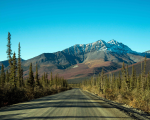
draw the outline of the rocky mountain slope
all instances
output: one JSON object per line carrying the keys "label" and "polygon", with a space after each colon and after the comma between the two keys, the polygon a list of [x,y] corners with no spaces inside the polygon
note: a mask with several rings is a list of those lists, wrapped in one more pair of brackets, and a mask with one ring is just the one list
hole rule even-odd
{"label": "rocky mountain slope", "polygon": [[[144,58],[145,54],[149,59],[150,57],[150,53],[148,52],[139,53],[130,49],[130,48],[122,43],[112,40],[106,43],[106,42],[102,40],[95,41],[97,42],[86,44],[77,44],[61,51],[60,51],[53,53],[44,53],[40,55],[27,60],[22,60],[22,66],[24,70],[24,77],[28,76],[28,71],[30,63],[32,62],[33,66],[33,70],[35,73],[35,67],[36,63],[38,63],[40,76],[41,75],[45,72],[49,73],[52,71],[55,75],[57,72],[60,76],[64,76],[67,79],[73,79],[83,77],[90,76],[94,74],[98,74],[101,70],[101,69],[105,67],[106,72],[115,70],[121,67],[123,61],[127,64],[132,64],[140,61]],[[8,62],[3,60],[0,64],[0,66],[2,62],[6,67],[8,66]]]}

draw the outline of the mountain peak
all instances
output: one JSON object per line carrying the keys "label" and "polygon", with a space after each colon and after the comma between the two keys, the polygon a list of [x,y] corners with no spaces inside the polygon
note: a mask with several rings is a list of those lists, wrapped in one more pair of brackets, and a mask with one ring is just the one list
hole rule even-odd
{"label": "mountain peak", "polygon": [[119,43],[118,41],[117,43],[117,41],[113,39],[109,41],[106,43],[111,44],[115,44],[115,45]]}
{"label": "mountain peak", "polygon": [[71,54],[75,55],[75,54],[77,55],[85,53],[93,52],[98,51],[96,52],[100,51],[104,51],[111,52],[119,54],[125,54],[127,53],[138,54],[137,52],[133,51],[127,46],[113,39],[107,42],[107,44],[103,39],[102,41],[101,39],[97,41],[92,43],[84,44],[77,44],[64,50],[64,52],[68,53],[69,52]]}

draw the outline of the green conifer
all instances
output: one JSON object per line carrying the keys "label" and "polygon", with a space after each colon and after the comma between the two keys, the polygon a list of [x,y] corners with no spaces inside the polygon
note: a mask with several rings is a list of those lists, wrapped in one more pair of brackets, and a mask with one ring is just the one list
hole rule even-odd
{"label": "green conifer", "polygon": [[17,85],[17,78],[16,77],[17,65],[15,53],[14,51],[13,58],[13,63],[11,67],[11,74],[10,72],[11,79],[11,83],[16,89]]}
{"label": "green conifer", "polygon": [[147,88],[146,86],[147,90],[150,90],[150,75],[148,71],[147,83]]}
{"label": "green conifer", "polygon": [[26,86],[25,85],[23,78],[23,68],[21,68],[21,79],[22,87]]}
{"label": "green conifer", "polygon": [[104,90],[103,92],[104,88],[104,72],[103,68],[101,72],[100,85],[100,90],[102,93],[103,95]]}
{"label": "green conifer", "polygon": [[121,83],[122,85],[121,81],[122,82],[120,73],[119,71],[118,82],[118,86],[119,92],[121,88]]}
{"label": "green conifer", "polygon": [[7,37],[8,41],[7,48],[6,54],[7,52],[7,57],[9,61],[9,68],[11,68],[12,63],[13,65],[12,60],[13,62],[11,55],[12,55],[11,44],[11,35],[8,31],[8,39]]}
{"label": "green conifer", "polygon": [[7,69],[6,74],[6,82],[9,83],[9,74]]}
{"label": "green conifer", "polygon": [[47,86],[48,84],[48,76],[47,72],[45,76],[46,82]]}
{"label": "green conifer", "polygon": [[127,75],[126,80],[127,86],[127,90],[130,90],[130,78],[128,70],[128,64],[126,67],[126,77]]}
{"label": "green conifer", "polygon": [[51,71],[50,80],[50,86],[54,85],[53,84],[53,78],[52,73]]}
{"label": "green conifer", "polygon": [[136,87],[136,83],[135,85],[136,81],[136,77],[134,67],[132,64],[132,73],[130,83],[130,89],[132,90]]}
{"label": "green conifer", "polygon": [[39,77],[38,72],[38,64],[36,62],[36,76],[35,74],[36,84],[38,86],[40,86],[40,83],[39,79],[38,75]]}
{"label": "green conifer", "polygon": [[1,86],[4,87],[5,83],[5,74],[4,69],[4,65],[2,63],[1,72]]}
{"label": "green conifer", "polygon": [[30,64],[29,73],[28,86],[30,87],[32,91],[34,91],[34,87],[35,85],[33,73],[32,68],[32,63]]}
{"label": "green conifer", "polygon": [[144,71],[143,72],[145,78],[146,75],[146,56],[145,54],[144,65]]}
{"label": "green conifer", "polygon": [[19,41],[18,48],[18,67],[17,76],[19,84],[19,87],[22,87],[22,83],[23,85],[21,78],[21,59],[20,50],[21,52],[20,47],[20,43]]}

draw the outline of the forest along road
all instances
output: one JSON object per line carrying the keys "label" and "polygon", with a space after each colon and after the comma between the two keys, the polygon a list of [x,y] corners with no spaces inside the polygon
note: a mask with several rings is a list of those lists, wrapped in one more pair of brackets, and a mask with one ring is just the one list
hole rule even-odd
{"label": "forest along road", "polygon": [[55,119],[53,120],[59,119],[57,120],[64,119],[73,120],[77,119],[94,120],[98,119],[105,120],[105,119],[112,120],[110,119],[117,120],[115,119],[122,120],[129,120],[133,118],[131,118],[123,112],[117,109],[112,106],[101,100],[94,100],[92,99],[88,96],[83,93],[80,89],[76,88],[73,89],[53,95],[51,95],[37,99],[27,102],[21,103],[4,108],[0,108],[0,120],[27,120],[25,119],[31,120],[36,119],[34,120],[45,119]]}

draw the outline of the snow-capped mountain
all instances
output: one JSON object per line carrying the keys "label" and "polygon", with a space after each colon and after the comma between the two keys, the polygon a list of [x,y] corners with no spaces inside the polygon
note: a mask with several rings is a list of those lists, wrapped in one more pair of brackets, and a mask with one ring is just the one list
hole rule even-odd
{"label": "snow-capped mountain", "polygon": [[143,53],[150,53],[150,50],[146,51]]}
{"label": "snow-capped mountain", "polygon": [[139,54],[139,53],[132,50],[127,46],[121,43],[116,41],[117,40],[111,40],[108,42],[107,43],[103,40],[99,40],[97,41],[92,43],[86,44],[77,44],[66,49],[62,51],[66,52],[64,53],[79,54],[85,53],[98,51],[113,52],[119,54],[124,54],[128,53],[135,54]]}
{"label": "snow-capped mountain", "polygon": [[[139,62],[144,59],[145,54],[147,58],[150,58],[150,53],[149,51],[141,53],[136,52],[132,50],[127,46],[122,43],[118,42],[115,40],[111,40],[107,43],[103,40],[99,40],[97,41],[92,43],[86,44],[77,44],[66,49],[62,51],[60,51],[53,53],[45,53],[24,61],[22,61],[22,65],[24,72],[24,76],[28,76],[28,71],[30,63],[32,63],[34,72],[36,67],[36,63],[38,63],[39,70],[39,74],[41,75],[45,72],[49,74],[52,70],[54,74],[58,73],[62,75],[60,76],[65,76],[66,79],[70,79],[82,76],[82,75],[89,76],[94,74],[96,73],[92,71],[96,71],[97,73],[101,72],[102,68],[105,69],[105,72],[109,72],[117,69],[122,67],[122,63],[125,62],[125,64],[132,64],[138,62]],[[0,70],[1,68],[1,64],[3,63],[6,69],[4,70],[7,70],[9,65],[8,60],[6,61],[1,61],[0,64]]]}

